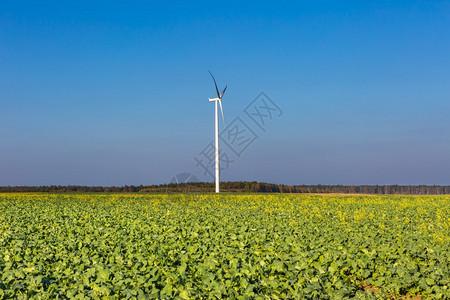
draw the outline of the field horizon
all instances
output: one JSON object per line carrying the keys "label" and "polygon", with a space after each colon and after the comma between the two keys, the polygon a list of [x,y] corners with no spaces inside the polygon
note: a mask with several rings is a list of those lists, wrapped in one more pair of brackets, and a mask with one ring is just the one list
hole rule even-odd
{"label": "field horizon", "polygon": [[[315,185],[290,185],[251,181],[223,181],[221,184],[221,192],[226,193],[274,193],[329,194],[355,194],[359,195],[368,194],[430,195],[441,195],[450,194],[450,186],[444,185],[325,185],[321,184]],[[69,192],[91,192],[95,193],[110,192],[130,192],[134,193],[138,192],[147,193],[207,193],[214,192],[214,182],[189,182],[187,183],[173,183],[154,185],[149,185],[99,186],[61,185],[33,186],[0,186],[0,192],[56,192],[60,193]]]}

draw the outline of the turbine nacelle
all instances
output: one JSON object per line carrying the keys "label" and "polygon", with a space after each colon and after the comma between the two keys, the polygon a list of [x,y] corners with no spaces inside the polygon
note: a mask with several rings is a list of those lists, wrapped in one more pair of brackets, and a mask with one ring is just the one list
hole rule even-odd
{"label": "turbine nacelle", "polygon": [[222,118],[224,126],[225,127],[224,115],[223,112],[222,101],[221,101],[224,94],[227,88],[227,84],[224,89],[221,94],[220,93],[215,79],[213,75],[210,71],[208,71],[210,74],[214,82],[215,87],[217,95],[217,98],[209,98],[209,102],[218,102],[219,104],[222,116]]}

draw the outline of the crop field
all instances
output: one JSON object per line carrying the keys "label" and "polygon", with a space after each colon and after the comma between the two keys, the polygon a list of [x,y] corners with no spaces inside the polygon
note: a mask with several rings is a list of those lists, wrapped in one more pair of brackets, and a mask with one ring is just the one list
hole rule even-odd
{"label": "crop field", "polygon": [[371,299],[450,299],[450,196],[352,196],[330,195],[159,195],[117,194],[0,194],[0,298],[34,298],[39,299],[72,298],[116,299],[120,298],[201,299],[337,299],[348,298]]}

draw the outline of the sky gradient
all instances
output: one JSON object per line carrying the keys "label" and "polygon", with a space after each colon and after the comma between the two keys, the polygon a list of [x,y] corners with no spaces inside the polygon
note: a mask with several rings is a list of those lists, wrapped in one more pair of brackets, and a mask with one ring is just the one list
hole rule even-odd
{"label": "sky gradient", "polygon": [[[214,73],[220,87],[229,84],[223,102],[226,123],[238,116],[258,136],[222,174],[222,180],[242,180],[292,184],[450,184],[450,1],[267,1],[253,2],[229,1],[225,3],[172,1],[74,1],[5,1],[0,6],[0,185],[130,185],[166,183],[177,173],[190,172],[203,181],[211,181],[193,161],[213,138],[214,105],[207,100],[216,94],[208,70]],[[245,109],[262,90],[283,111],[282,115],[271,120],[263,132],[245,113]]]}

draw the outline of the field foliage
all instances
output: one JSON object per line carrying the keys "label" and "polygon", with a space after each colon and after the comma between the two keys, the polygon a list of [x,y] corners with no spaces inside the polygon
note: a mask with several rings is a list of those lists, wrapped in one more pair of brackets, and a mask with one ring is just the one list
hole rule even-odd
{"label": "field foliage", "polygon": [[0,194],[0,298],[126,298],[198,299],[205,298],[274,299],[339,299],[343,298],[380,299],[400,299],[419,295],[423,299],[450,299],[450,196],[384,196],[290,195],[160,195],[112,194]]}

